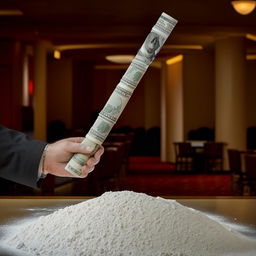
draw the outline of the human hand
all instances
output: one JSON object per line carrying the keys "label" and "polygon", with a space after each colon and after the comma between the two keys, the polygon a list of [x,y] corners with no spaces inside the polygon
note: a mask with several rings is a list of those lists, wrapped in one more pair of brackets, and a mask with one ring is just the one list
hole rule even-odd
{"label": "human hand", "polygon": [[[43,167],[43,173],[48,175],[48,173],[56,176],[67,177],[77,177],[70,173],[65,170],[65,167],[67,163],[73,155],[74,153],[78,153],[87,154],[91,153],[93,149],[89,148],[80,143],[84,140],[84,137],[74,137],[72,138],[64,139],[48,145],[45,154],[44,162]],[[87,176],[89,172],[93,171],[96,165],[100,160],[100,158],[104,151],[104,147],[100,147],[98,151],[87,161],[86,165],[81,168],[82,174],[81,179]]]}

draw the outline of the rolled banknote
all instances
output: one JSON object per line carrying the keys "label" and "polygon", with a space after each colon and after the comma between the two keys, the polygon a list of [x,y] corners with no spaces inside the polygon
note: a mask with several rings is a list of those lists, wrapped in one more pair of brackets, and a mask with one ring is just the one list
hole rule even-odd
{"label": "rolled banknote", "polygon": [[66,166],[65,169],[72,174],[78,177],[82,175],[81,170],[82,167],[87,161],[97,150],[104,141],[121,114],[129,100],[133,92],[149,66],[158,53],[178,21],[165,13],[162,13],[145,40],[141,47],[113,92],[93,125],[85,137],[82,143],[89,147],[93,150],[91,154],[87,155],[76,153],[70,160]]}

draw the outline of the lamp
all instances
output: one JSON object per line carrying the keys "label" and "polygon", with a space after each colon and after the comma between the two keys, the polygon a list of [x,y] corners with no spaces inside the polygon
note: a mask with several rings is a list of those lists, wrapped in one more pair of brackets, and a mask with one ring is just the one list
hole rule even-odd
{"label": "lamp", "polygon": [[58,50],[54,50],[53,55],[55,59],[60,59],[61,57],[61,52]]}
{"label": "lamp", "polygon": [[256,1],[250,0],[245,1],[241,0],[237,0],[235,1],[231,1],[231,3],[233,7],[238,13],[242,15],[246,15],[252,12],[256,6]]}

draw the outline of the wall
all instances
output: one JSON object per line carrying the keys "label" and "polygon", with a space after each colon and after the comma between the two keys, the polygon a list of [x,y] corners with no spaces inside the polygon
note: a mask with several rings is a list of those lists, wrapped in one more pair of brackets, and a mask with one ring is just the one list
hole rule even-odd
{"label": "wall", "polygon": [[1,124],[13,129],[21,130],[21,116],[22,94],[22,57],[23,47],[19,41],[9,40],[2,40],[0,43],[0,86],[1,90],[0,99],[0,124]]}
{"label": "wall", "polygon": [[47,77],[47,121],[50,122],[54,120],[60,120],[64,122],[67,128],[72,128],[72,60],[68,59],[62,59],[60,60],[53,60],[48,62]]}
{"label": "wall", "polygon": [[189,131],[193,129],[197,129],[201,127],[205,127],[214,128],[215,122],[215,102],[214,79],[214,58],[212,54],[207,53],[203,52],[198,53],[184,55],[183,76],[183,83],[184,89],[183,93],[184,97],[184,138],[186,138]]}
{"label": "wall", "polygon": [[150,67],[145,75],[144,85],[145,103],[144,101],[145,107],[145,128],[148,129],[152,127],[160,127],[160,117],[161,113],[160,108],[160,98],[161,76],[161,69],[152,67]]}
{"label": "wall", "polygon": [[91,123],[93,107],[93,85],[94,79],[93,75],[94,71],[93,64],[87,62],[83,60],[73,60],[72,71],[73,69],[72,80],[73,84],[72,85],[72,123],[74,128],[81,128],[87,131],[90,127]]}
{"label": "wall", "polygon": [[[137,87],[134,92],[130,100],[119,119],[115,127],[129,126],[133,128],[141,127],[145,127],[147,129],[156,126],[160,126],[160,69],[154,68],[149,68]],[[93,105],[93,112],[98,113],[104,106],[109,97],[116,86],[119,82],[125,72],[127,67],[121,67],[121,65],[119,69],[117,65],[113,65],[112,69],[105,67],[96,67],[94,71],[93,88],[93,92],[92,96],[93,100],[92,107]]]}
{"label": "wall", "polygon": [[256,60],[252,61],[247,61],[246,76],[247,77],[246,84],[246,104],[247,122],[246,127],[255,126],[256,126],[256,116],[255,112],[256,108],[256,103],[255,99],[256,93],[256,78],[255,74],[256,68]]}
{"label": "wall", "polygon": [[[125,72],[126,68],[118,68],[115,64],[111,69],[103,68],[105,67],[100,68],[96,68],[94,72],[93,97],[93,111],[97,113],[102,109],[116,86],[119,82]],[[144,80],[143,78],[139,85],[135,90],[131,98],[119,119],[114,127],[115,128],[123,126],[130,126],[133,128],[144,126],[145,113],[144,104]]]}

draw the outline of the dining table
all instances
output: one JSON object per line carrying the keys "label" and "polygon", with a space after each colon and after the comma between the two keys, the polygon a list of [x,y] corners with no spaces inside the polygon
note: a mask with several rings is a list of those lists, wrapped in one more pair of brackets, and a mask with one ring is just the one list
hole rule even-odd
{"label": "dining table", "polygon": [[[41,217],[50,214],[59,209],[69,206],[74,205],[93,198],[94,197],[0,197],[0,256],[24,256],[26,255],[11,248],[7,248],[4,241],[22,224],[34,221]],[[186,197],[164,196],[164,198],[175,200],[179,203],[185,206],[198,210],[213,219],[223,224],[228,226],[237,232],[256,241],[256,197]]]}

